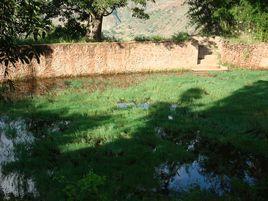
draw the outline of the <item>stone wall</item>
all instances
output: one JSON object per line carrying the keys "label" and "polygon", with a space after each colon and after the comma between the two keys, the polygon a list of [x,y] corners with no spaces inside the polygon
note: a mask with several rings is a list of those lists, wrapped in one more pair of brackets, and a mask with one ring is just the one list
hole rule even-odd
{"label": "stone wall", "polygon": [[268,69],[268,44],[266,43],[248,45],[240,44],[230,44],[229,42],[225,42],[222,44],[221,51],[221,60],[223,64],[227,64],[239,67],[247,68],[252,69]]}
{"label": "stone wall", "polygon": [[[18,61],[16,64],[16,68],[12,67],[9,74],[9,78],[15,79],[29,77],[47,78],[52,77],[77,76],[84,75],[122,73],[152,71],[162,71],[184,69],[190,69],[197,65],[198,47],[190,42],[177,44],[179,43],[165,42],[160,43],[146,42],[137,42],[117,43],[94,43],[70,44],[36,45],[33,49],[37,50],[34,54],[30,55],[28,61],[24,62]],[[21,47],[26,52],[27,46]],[[3,72],[1,72],[1,77],[3,80]]]}

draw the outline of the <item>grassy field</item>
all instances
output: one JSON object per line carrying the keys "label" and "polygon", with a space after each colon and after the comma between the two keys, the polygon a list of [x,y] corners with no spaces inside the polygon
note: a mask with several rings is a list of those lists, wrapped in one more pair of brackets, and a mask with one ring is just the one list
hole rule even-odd
{"label": "grassy field", "polygon": [[[29,128],[36,138],[35,142],[29,149],[24,146],[17,146],[17,153],[18,161],[10,163],[5,166],[5,172],[17,171],[24,175],[33,178],[39,194],[36,200],[51,201],[126,200],[178,200],[183,201],[226,200],[231,201],[258,200],[265,201],[268,197],[268,71],[257,71],[235,70],[230,72],[214,73],[199,75],[190,73],[176,74],[157,74],[147,75],[135,82],[129,82],[127,76],[119,82],[124,84],[113,84],[117,79],[109,79],[85,78],[68,80],[63,82],[64,87],[55,88],[44,95],[36,96],[11,103],[0,103],[1,116],[8,116],[12,119],[22,118],[30,122]],[[213,175],[220,179],[228,178],[228,187],[221,186],[221,193],[211,190],[202,189],[202,185],[191,188],[185,192],[178,192],[168,186],[179,167],[197,160],[200,155],[204,157],[200,163],[202,174],[213,179]],[[53,131],[49,129],[51,125],[59,123],[59,128]],[[158,171],[164,163],[169,170]],[[23,200],[35,200],[29,195]],[[250,178],[255,182],[246,182]],[[93,85],[95,90],[90,90]]]}

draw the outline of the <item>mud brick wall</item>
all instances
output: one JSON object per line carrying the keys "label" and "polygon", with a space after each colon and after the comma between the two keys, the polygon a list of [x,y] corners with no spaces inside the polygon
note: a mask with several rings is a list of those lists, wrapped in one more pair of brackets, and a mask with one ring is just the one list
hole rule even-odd
{"label": "mud brick wall", "polygon": [[[15,68],[12,67],[9,74],[9,78],[15,79],[28,77],[47,78],[53,77],[76,76],[85,75],[104,74],[137,72],[154,71],[163,71],[183,69],[190,69],[197,65],[198,47],[190,42],[177,44],[179,43],[165,42],[160,43],[146,42],[130,42],[118,43],[114,42],[112,43],[92,43],[70,44],[36,45],[33,49],[37,50],[29,56],[29,61],[24,62],[18,61]],[[3,66],[1,66],[0,76],[3,80]],[[27,46],[23,46],[22,49],[27,49]]]}
{"label": "mud brick wall", "polygon": [[221,54],[221,60],[223,64],[230,64],[235,66],[240,67],[251,69],[268,69],[268,43],[254,44],[250,45],[238,44],[231,44],[227,42],[222,43]]}

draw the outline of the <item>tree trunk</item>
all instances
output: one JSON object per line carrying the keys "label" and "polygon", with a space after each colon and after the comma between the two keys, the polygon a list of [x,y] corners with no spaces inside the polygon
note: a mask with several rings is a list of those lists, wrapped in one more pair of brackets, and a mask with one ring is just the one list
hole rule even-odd
{"label": "tree trunk", "polygon": [[86,29],[86,36],[88,41],[101,41],[102,39],[102,30],[103,16],[98,17],[90,16],[88,20],[88,23]]}

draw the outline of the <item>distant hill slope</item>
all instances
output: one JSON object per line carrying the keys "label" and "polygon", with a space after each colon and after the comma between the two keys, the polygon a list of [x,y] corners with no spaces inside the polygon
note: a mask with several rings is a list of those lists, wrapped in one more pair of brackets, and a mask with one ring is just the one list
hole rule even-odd
{"label": "distant hill slope", "polygon": [[187,27],[189,20],[186,15],[188,10],[188,6],[183,4],[185,0],[156,0],[156,3],[149,3],[147,7],[146,11],[150,16],[150,20],[143,20],[132,17],[131,8],[129,7],[124,8],[117,10],[117,15],[119,19],[116,18],[114,14],[104,19],[103,30],[104,35],[106,36],[124,39],[132,39],[138,36],[144,35],[145,36],[159,35],[167,37],[179,32],[189,32],[191,33],[195,30],[191,27]]}

